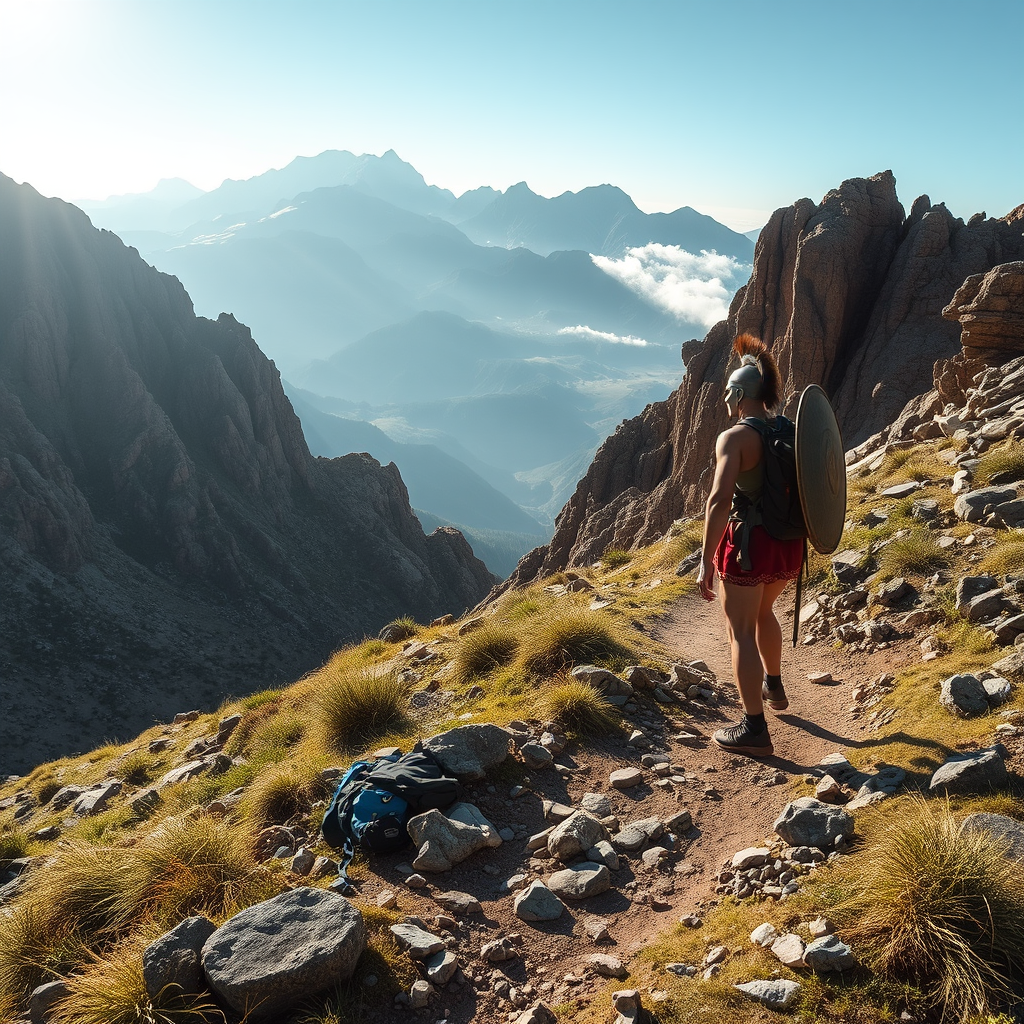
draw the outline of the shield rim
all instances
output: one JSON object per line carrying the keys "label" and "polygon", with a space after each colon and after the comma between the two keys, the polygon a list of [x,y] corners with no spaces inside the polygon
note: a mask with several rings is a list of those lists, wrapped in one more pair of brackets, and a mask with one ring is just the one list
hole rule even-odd
{"label": "shield rim", "polygon": [[[794,453],[797,471],[798,490],[809,541],[817,552],[824,555],[832,554],[840,545],[843,532],[842,527],[833,545],[829,547],[813,529],[813,519],[809,516],[802,479],[803,468],[800,456],[801,414],[805,407],[805,401],[810,393],[815,392],[820,393],[825,405],[831,413],[832,423],[839,446],[838,451],[843,454],[842,432],[827,394],[817,383],[806,385],[800,396],[795,424],[795,446]],[[844,514],[842,520],[845,524],[848,493],[845,461],[841,466],[842,493]]]}

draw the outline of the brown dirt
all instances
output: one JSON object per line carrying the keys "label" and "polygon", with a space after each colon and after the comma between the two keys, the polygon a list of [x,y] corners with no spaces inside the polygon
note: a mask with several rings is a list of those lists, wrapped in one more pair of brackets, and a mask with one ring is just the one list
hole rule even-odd
{"label": "brown dirt", "polygon": [[[581,748],[573,744],[556,760],[560,770],[531,773],[531,794],[512,801],[508,794],[514,777],[499,784],[479,784],[469,796],[498,828],[521,826],[533,833],[546,827],[540,798],[576,803],[586,791],[606,792],[621,823],[652,815],[666,817],[684,807],[690,809],[695,825],[663,868],[646,871],[637,854],[623,859],[609,892],[574,905],[558,921],[534,926],[518,920],[503,882],[517,873],[546,878],[551,869],[531,870],[528,852],[520,839],[472,857],[446,875],[428,877],[429,890],[406,890],[402,873],[394,870],[408,855],[374,863],[360,894],[370,903],[384,887],[398,892],[400,912],[420,916],[429,927],[439,910],[429,892],[454,889],[473,893],[481,902],[484,912],[461,920],[455,947],[466,975],[484,979],[481,985],[450,983],[435,1006],[451,1024],[480,1020],[505,1020],[513,1005],[492,995],[492,974],[499,970],[513,987],[550,982],[553,988],[538,994],[550,1005],[581,999],[608,983],[585,969],[586,955],[605,951],[628,963],[631,956],[714,895],[714,875],[736,850],[762,842],[802,777],[830,752],[847,749],[860,766],[884,758],[885,742],[851,714],[851,688],[920,657],[910,639],[873,654],[839,651],[822,644],[785,650],[783,671],[791,708],[779,715],[769,715],[775,755],[762,761],[726,754],[707,739],[694,749],[673,740],[681,727],[708,736],[724,722],[737,720],[739,713],[721,608],[692,595],[678,601],[652,631],[654,638],[682,661],[703,658],[719,679],[720,703],[690,718],[643,699],[635,723],[662,740],[654,749],[667,749],[676,764],[685,766],[686,785],[659,786],[652,773],[644,784],[623,793],[610,788],[607,775],[617,767],[639,764],[643,751],[631,750],[620,736]],[[521,956],[502,964],[484,964],[478,957],[480,945],[501,934],[522,935]],[[595,946],[586,935],[581,921],[591,914],[608,919],[613,942]],[[791,590],[779,599],[785,633],[792,614]],[[824,686],[808,682],[810,672],[831,672],[836,683]],[[594,1006],[595,1020],[606,1017],[608,1006]],[[567,974],[582,980],[565,982]]]}

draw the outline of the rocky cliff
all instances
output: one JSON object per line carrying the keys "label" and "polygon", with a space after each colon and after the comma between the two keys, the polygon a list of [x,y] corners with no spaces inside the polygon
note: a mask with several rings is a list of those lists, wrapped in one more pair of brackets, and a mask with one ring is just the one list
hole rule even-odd
{"label": "rocky cliff", "polygon": [[443,529],[424,537],[397,469],[357,454],[331,460],[311,458],[275,366],[261,352],[247,329],[225,313],[215,322],[195,317],[190,299],[176,279],[157,272],[110,232],[96,231],[82,211],[0,176],[0,569],[3,591],[0,636],[0,770],[17,768],[112,735],[115,708],[118,730],[134,731],[188,703],[199,704],[289,681],[320,662],[342,641],[377,630],[388,618],[409,613],[422,620],[473,605],[494,580],[457,531]]}
{"label": "rocky cliff", "polygon": [[713,327],[703,341],[688,341],[681,350],[686,376],[668,401],[649,405],[640,416],[624,422],[604,444],[557,520],[552,543],[527,554],[504,587],[516,586],[571,565],[587,564],[609,548],[628,548],[653,542],[679,517],[700,514],[710,481],[715,436],[727,425],[722,386],[727,373],[732,340],[740,331],[755,334],[771,344],[785,381],[788,413],[805,384],[819,382],[832,397],[848,449],[897,419],[909,402],[932,387],[933,365],[961,351],[959,324],[943,318],[943,311],[965,279],[1003,263],[1024,258],[1024,207],[998,220],[977,213],[967,224],[924,196],[915,201],[908,217],[897,197],[895,178],[889,170],[867,179],[849,179],[816,205],[807,198],[774,213],[758,239],[750,282],[735,297],[726,320]]}

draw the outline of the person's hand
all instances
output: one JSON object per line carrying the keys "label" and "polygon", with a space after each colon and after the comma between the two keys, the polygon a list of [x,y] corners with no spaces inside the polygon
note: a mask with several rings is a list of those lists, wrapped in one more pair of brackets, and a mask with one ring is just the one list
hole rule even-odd
{"label": "person's hand", "polygon": [[716,572],[713,561],[708,559],[702,559],[697,577],[697,582],[700,594],[705,600],[710,601],[715,600],[715,592],[713,588]]}

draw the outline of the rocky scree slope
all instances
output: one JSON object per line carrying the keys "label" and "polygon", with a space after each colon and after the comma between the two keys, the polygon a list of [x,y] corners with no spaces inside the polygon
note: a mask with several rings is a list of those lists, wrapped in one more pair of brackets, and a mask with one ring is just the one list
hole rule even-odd
{"label": "rocky scree slope", "polygon": [[95,230],[81,211],[0,176],[0,557],[5,593],[0,614],[0,672],[6,680],[0,728],[3,768],[14,770],[122,730],[135,731],[184,702],[198,703],[288,680],[322,661],[341,641],[373,631],[396,614],[428,618],[474,604],[494,580],[457,531],[444,528],[424,537],[396,468],[357,454],[331,460],[312,458],[274,365],[262,354],[247,329],[225,313],[215,322],[195,317],[190,299],[176,279],[157,272],[112,234]]}
{"label": "rocky scree slope", "polygon": [[956,356],[960,348],[957,328],[942,312],[966,278],[1024,258],[1024,206],[997,220],[978,213],[966,224],[924,195],[915,201],[908,217],[897,197],[895,178],[889,170],[867,179],[850,179],[815,204],[807,198],[774,213],[758,238],[751,281],[734,298],[727,320],[719,322],[702,341],[688,341],[681,350],[686,372],[680,387],[664,402],[650,404],[641,415],[623,423],[603,445],[558,518],[552,542],[526,555],[504,590],[571,565],[587,564],[608,548],[632,548],[661,537],[675,519],[698,514],[710,484],[714,439],[728,422],[721,396],[736,333],[751,332],[771,344],[787,388],[786,412],[795,414],[795,399],[808,383],[820,383],[832,397],[847,447],[854,446],[900,418],[905,407],[932,386],[932,364]]}

